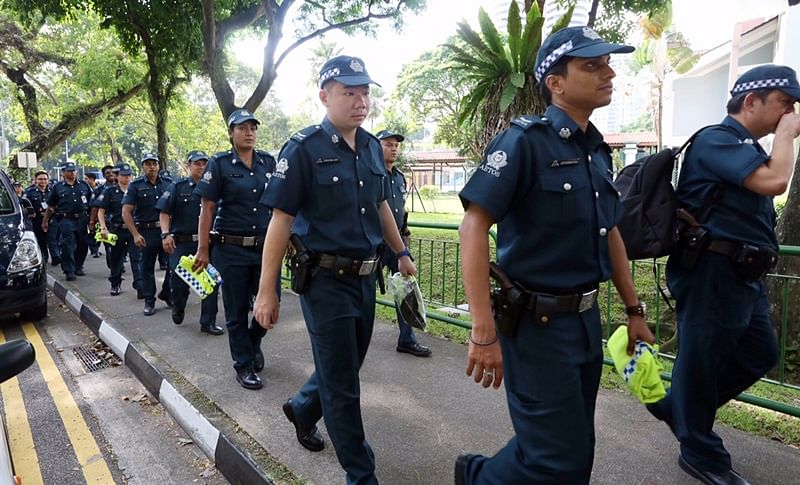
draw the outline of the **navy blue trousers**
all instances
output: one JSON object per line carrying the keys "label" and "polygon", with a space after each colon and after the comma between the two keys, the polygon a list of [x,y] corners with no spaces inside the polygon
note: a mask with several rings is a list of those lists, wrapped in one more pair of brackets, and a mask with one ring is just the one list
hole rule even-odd
{"label": "navy blue trousers", "polygon": [[582,313],[563,314],[552,317],[549,325],[536,324],[529,312],[522,317],[516,336],[512,338],[499,335],[503,354],[504,380],[510,416],[516,435],[493,457],[474,457],[467,465],[467,484],[588,484],[593,464],[595,440],[594,421],[595,406],[602,366],[601,322],[598,308],[596,304],[592,309]]}
{"label": "navy blue trousers", "polygon": [[[172,293],[172,299],[174,307],[180,310],[184,310],[186,306],[189,297],[190,289],[182,279],[176,274],[174,270],[178,265],[181,257],[187,255],[195,255],[197,248],[197,242],[178,243],[173,253],[169,257],[169,264],[171,271],[171,279],[170,286]],[[206,328],[216,323],[216,317],[218,310],[218,290],[219,286],[217,286],[212,294],[207,296],[201,303],[201,312],[200,323],[202,328]]]}
{"label": "navy blue trousers", "polygon": [[[138,232],[145,238],[146,246],[141,248],[142,260],[142,292],[146,303],[154,304],[156,297],[155,266],[158,255],[162,248],[160,228],[152,228],[150,229],[143,229]],[[162,285],[162,291],[166,291],[169,295],[169,284],[170,276],[169,272],[165,276]]]}
{"label": "navy blue trousers", "polygon": [[[396,314],[399,327],[399,335],[397,345],[400,347],[404,347],[408,348],[417,343],[416,337],[412,328],[404,319],[398,307],[396,309]],[[399,271],[398,259],[391,249],[387,246],[384,250],[382,258],[382,264],[390,270],[389,277],[393,274]]]}
{"label": "navy blue trousers", "polygon": [[361,416],[359,371],[367,352],[373,330],[375,311],[375,294],[376,274],[362,277],[346,277],[338,280],[329,269],[319,268],[313,278],[309,290],[300,297],[301,306],[310,338],[315,366],[315,371],[292,399],[294,414],[301,428],[311,428],[322,417],[339,461],[345,471],[347,484],[362,485],[378,483],[374,473],[375,467],[374,453],[366,440]]}
{"label": "navy blue trousers", "polygon": [[770,319],[765,282],[745,280],[737,274],[733,263],[725,256],[707,252],[692,272],[684,269],[670,259],[667,268],[668,285],[677,302],[679,346],[677,359],[673,371],[671,387],[667,395],[658,405],[663,413],[671,419],[674,432],[680,443],[681,454],[687,462],[698,469],[718,473],[731,469],[731,459],[720,437],[712,430],[718,408],[744,391],[776,365],[778,357],[778,345],[776,332]]}
{"label": "navy blue trousers", "polygon": [[109,280],[112,285],[121,285],[122,279],[122,272],[124,264],[124,256],[128,254],[133,280],[132,287],[137,290],[142,289],[142,258],[140,249],[134,245],[132,234],[125,228],[118,228],[115,233],[118,237],[116,245],[111,246],[110,255],[110,273]]}
{"label": "navy blue trousers", "polygon": [[82,270],[88,251],[88,237],[87,230],[88,216],[83,216],[77,219],[70,217],[59,218],[59,224],[61,235],[60,243],[61,257],[61,265],[62,269],[65,274],[74,274],[78,269]]}

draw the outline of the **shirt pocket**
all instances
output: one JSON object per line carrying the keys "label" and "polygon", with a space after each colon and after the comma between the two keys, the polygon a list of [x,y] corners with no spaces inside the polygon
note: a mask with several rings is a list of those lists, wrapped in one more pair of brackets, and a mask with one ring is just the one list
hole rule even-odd
{"label": "shirt pocket", "polygon": [[315,190],[317,192],[314,198],[317,202],[317,206],[320,212],[324,214],[334,214],[351,207],[355,205],[354,189],[355,181],[355,176],[341,164],[336,164],[322,168],[318,168],[315,174],[316,187]]}
{"label": "shirt pocket", "polygon": [[[588,175],[581,165],[573,167],[552,169],[539,174],[541,190],[540,199],[537,203],[537,211],[542,217],[553,225],[560,226],[575,224],[585,210],[588,203],[585,190],[589,183]],[[586,201],[580,200],[582,196]]]}

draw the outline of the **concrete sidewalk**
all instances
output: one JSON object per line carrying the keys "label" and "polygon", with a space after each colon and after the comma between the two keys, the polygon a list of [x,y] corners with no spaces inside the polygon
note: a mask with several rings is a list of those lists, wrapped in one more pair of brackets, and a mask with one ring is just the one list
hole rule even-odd
{"label": "concrete sidewalk", "polygon": [[[245,390],[236,383],[226,336],[214,337],[199,333],[199,301],[192,295],[183,325],[173,325],[169,309],[159,299],[154,317],[142,316],[143,300],[137,300],[128,280],[123,282],[123,294],[111,297],[104,258],[89,258],[85,276],[68,283],[57,268],[50,268],[50,287],[99,335],[105,340],[174,416],[233,484],[280,483],[296,477],[318,484],[342,483],[345,479],[326,434],[326,449],[319,453],[308,452],[297,443],[293,429],[281,412],[281,404],[295,393],[313,369],[310,345],[296,295],[284,291],[279,325],[264,338],[263,348],[267,365],[261,376],[266,387],[258,391]],[[463,452],[493,454],[513,435],[503,391],[484,390],[465,376],[465,346],[422,334],[419,341],[433,349],[433,358],[425,359],[395,352],[397,327],[377,320],[371,346],[361,373],[363,418],[368,439],[376,454],[378,479],[385,484],[452,484],[454,458]],[[599,484],[670,484],[695,483],[677,465],[678,445],[664,424],[654,420],[638,402],[625,394],[601,390],[597,405],[597,447],[592,482]],[[724,439],[738,470],[754,484],[796,484],[800,473],[800,450],[725,427],[715,429]],[[221,297],[217,324],[224,325]]]}

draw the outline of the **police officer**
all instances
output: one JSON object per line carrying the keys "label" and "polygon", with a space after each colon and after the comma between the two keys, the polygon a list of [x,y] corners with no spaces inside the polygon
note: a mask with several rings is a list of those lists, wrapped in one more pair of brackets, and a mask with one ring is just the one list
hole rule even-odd
{"label": "police officer", "polygon": [[366,440],[361,418],[359,373],[372,335],[375,310],[375,287],[378,264],[377,249],[384,240],[399,259],[399,270],[406,275],[417,272],[403,243],[386,200],[390,192],[379,141],[361,127],[370,109],[369,84],[374,84],[360,58],[339,55],[327,61],[320,71],[320,99],[328,114],[321,124],[308,127],[295,134],[284,146],[262,202],[273,209],[273,219],[269,226],[262,263],[263,271],[253,313],[262,326],[270,329],[277,323],[279,303],[275,295],[276,280],[291,230],[300,237],[305,247],[315,253],[318,266],[313,272],[309,288],[299,297],[314,354],[315,371],[298,393],[283,405],[283,412],[294,426],[299,443],[311,451],[320,451],[325,446],[315,424],[323,418],[348,484],[376,484],[374,454]]}
{"label": "police officer", "polygon": [[[396,224],[400,231],[404,243],[407,247],[410,234],[407,222],[407,213],[405,209],[405,204],[407,193],[405,176],[395,165],[400,149],[400,144],[406,139],[403,135],[391,132],[387,130],[383,130],[375,134],[382,146],[383,155],[390,184],[390,193],[387,200]],[[396,313],[400,332],[396,348],[397,352],[406,353],[419,357],[429,357],[432,352],[429,348],[418,343],[412,327],[405,321],[399,308],[397,308]],[[384,246],[379,252],[382,258],[382,266],[389,268],[391,274],[398,272],[397,258],[391,250]]]}
{"label": "police officer", "polygon": [[89,186],[92,191],[93,198],[90,204],[88,228],[89,232],[89,251],[94,258],[98,258],[100,256],[99,249],[100,244],[94,237],[96,229],[97,217],[96,197],[99,195],[103,188],[102,184],[98,184],[97,180],[100,174],[95,171],[84,171],[84,180]]}
{"label": "police officer", "polygon": [[[708,235],[708,247],[692,268],[680,253],[670,257],[667,267],[667,281],[672,294],[677,300],[679,347],[670,390],[663,400],[647,406],[653,415],[667,422],[680,443],[679,464],[684,471],[706,483],[743,484],[748,482],[732,469],[731,458],[721,439],[712,429],[717,408],[744,391],[764,375],[778,362],[778,346],[775,332],[770,318],[764,277],[776,261],[778,245],[774,230],[776,219],[773,197],[786,191],[794,168],[793,140],[800,135],[800,116],[795,113],[795,104],[800,98],[800,88],[795,71],[786,66],[762,65],[746,72],[734,83],[727,106],[728,116],[718,125],[701,131],[685,155],[677,189],[680,204],[698,217]],[[767,154],[757,140],[774,132],[771,154]],[[710,201],[709,210],[700,210]]]}
{"label": "police officer", "polygon": [[[96,242],[94,238],[96,231],[98,220],[98,207],[99,195],[103,192],[105,188],[116,183],[116,175],[114,171],[114,167],[110,165],[106,165],[100,170],[106,183],[102,184],[97,183],[93,188],[93,200],[90,209],[89,222],[90,240]],[[108,243],[104,243],[105,249],[106,264],[109,269],[111,268],[111,260],[110,255],[111,247]],[[95,245],[90,245],[90,249],[94,257],[99,257],[99,242]],[[88,176],[89,172],[85,174]]]}
{"label": "police officer", "polygon": [[[162,271],[171,271],[169,264],[169,255],[167,254],[162,246],[159,251],[158,255],[158,259],[159,269]],[[159,172],[159,176],[170,184],[174,183],[174,178],[169,170],[163,167]],[[169,277],[171,282],[171,276],[165,274],[165,278]]]}
{"label": "police officer", "polygon": [[[610,149],[589,118],[594,109],[611,103],[613,71],[609,64],[610,54],[632,52],[634,47],[609,44],[589,27],[571,27],[559,31],[546,38],[537,54],[535,75],[548,106],[544,116],[520,116],[488,145],[483,162],[460,194],[466,212],[460,231],[465,291],[473,320],[466,372],[485,388],[498,388],[505,376],[508,406],[516,434],[494,457],[460,455],[455,464],[456,484],[589,483],[594,455],[594,410],[603,360],[600,313],[596,301],[599,283],[611,277],[628,310],[629,355],[637,339],[654,342],[632,283],[625,247],[616,225],[622,210],[612,182]],[[498,223],[498,266],[523,291],[508,302],[520,313],[516,317],[506,309],[506,318],[495,323],[490,302],[488,229]]]}
{"label": "police officer", "polygon": [[58,227],[51,222],[48,232],[43,231],[42,224],[47,207],[47,199],[50,193],[49,178],[47,172],[42,170],[35,173],[34,178],[35,182],[34,185],[25,190],[22,196],[30,201],[35,211],[32,227],[37,239],[37,241],[45,261],[48,261],[48,254],[54,264],[60,264],[60,250],[57,243],[58,231]]}
{"label": "police officer", "polygon": [[[143,313],[146,317],[155,314],[156,286],[154,273],[157,256],[161,248],[159,213],[156,207],[156,203],[166,189],[169,183],[158,175],[159,160],[156,155],[149,154],[144,156],[140,162],[144,174],[131,182],[123,199],[123,206],[122,213],[125,224],[132,236],[135,244],[142,252],[142,293],[145,301]],[[170,306],[168,273],[165,277],[159,297]]]}
{"label": "police officer", "polygon": [[48,207],[42,222],[42,230],[48,231],[50,217],[54,214],[61,231],[60,247],[61,251],[61,265],[68,281],[74,281],[76,277],[85,275],[83,266],[88,250],[88,234],[87,230],[88,216],[88,209],[92,194],[91,190],[86,183],[77,179],[77,167],[74,162],[68,161],[61,165],[64,180],[55,185],[49,195],[47,201]]}
{"label": "police officer", "polygon": [[115,296],[120,294],[125,255],[128,254],[133,278],[132,286],[137,292],[137,296],[142,294],[142,258],[140,249],[134,244],[133,237],[127,228],[123,219],[122,212],[123,200],[129,186],[133,172],[131,166],[126,163],[119,163],[116,168],[115,183],[106,186],[97,198],[98,220],[102,237],[107,237],[110,232],[118,236],[115,246],[110,246],[110,274],[109,279],[111,286],[110,295]]}
{"label": "police officer", "polygon": [[[200,196],[193,192],[206,167],[209,158],[204,151],[191,151],[187,157],[187,161],[189,176],[171,184],[159,200],[156,207],[160,212],[162,246],[165,252],[170,255],[169,266],[173,268],[177,267],[182,256],[195,254],[197,250],[197,231],[200,212]],[[182,324],[190,289],[173,270],[170,285],[172,292],[172,319],[175,324]],[[223,335],[223,330],[216,323],[218,286],[212,294],[202,300],[200,321],[201,332],[213,335]]]}
{"label": "police officer", "polygon": [[[260,389],[263,385],[259,374],[265,365],[260,343],[267,331],[248,317],[252,301],[258,288],[258,281],[261,270],[260,257],[266,231],[271,215],[269,209],[258,203],[275,165],[275,160],[269,153],[255,149],[259,122],[248,110],[240,109],[229,114],[227,122],[232,149],[214,156],[194,191],[202,198],[196,259],[196,267],[205,267],[209,261],[209,236],[213,218],[214,237],[213,262],[223,278],[222,293],[231,354],[234,361],[237,382],[246,389]],[[216,218],[212,216],[218,207]]]}

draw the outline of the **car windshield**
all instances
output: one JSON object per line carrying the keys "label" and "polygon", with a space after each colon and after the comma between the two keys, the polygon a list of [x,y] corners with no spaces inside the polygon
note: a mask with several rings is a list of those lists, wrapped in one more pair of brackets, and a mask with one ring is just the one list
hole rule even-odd
{"label": "car windshield", "polygon": [[7,214],[14,213],[15,209],[11,198],[11,194],[8,192],[3,184],[0,184],[0,214]]}

